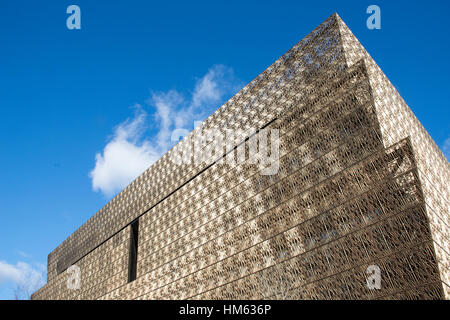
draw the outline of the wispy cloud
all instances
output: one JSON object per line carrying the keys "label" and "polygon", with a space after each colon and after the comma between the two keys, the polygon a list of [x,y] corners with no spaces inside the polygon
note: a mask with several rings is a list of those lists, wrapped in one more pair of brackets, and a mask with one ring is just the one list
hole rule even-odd
{"label": "wispy cloud", "polygon": [[38,289],[45,284],[45,266],[40,264],[36,264],[33,266],[27,263],[19,261],[16,265],[10,264],[5,261],[0,261],[0,285],[7,283],[12,284],[15,288],[15,292],[16,298],[26,299],[30,297],[30,295]]}
{"label": "wispy cloud", "polygon": [[25,258],[29,258],[33,257],[29,254],[23,251],[19,251],[21,250],[17,251],[17,252],[21,257]]}
{"label": "wispy cloud", "polygon": [[96,163],[94,168],[90,173],[94,191],[100,191],[109,197],[119,190],[126,186],[129,182],[135,178],[151,164],[158,159],[159,154],[156,148],[150,144],[148,140],[142,140],[143,133],[145,132],[147,120],[147,114],[140,106],[136,106],[134,118],[127,120],[115,128],[113,136],[111,140],[105,147],[102,153],[96,153]]}
{"label": "wispy cloud", "polygon": [[444,142],[443,147],[442,145],[442,150],[444,154],[447,158],[449,161],[450,157],[450,137],[448,137]]}
{"label": "wispy cloud", "polygon": [[232,69],[222,65],[216,65],[209,69],[205,75],[197,80],[191,94],[187,97],[175,90],[170,90],[166,92],[152,92],[147,104],[153,112],[149,115],[140,104],[135,107],[135,113],[133,117],[125,121],[116,127],[112,136],[102,152],[96,154],[96,165],[89,175],[91,178],[94,191],[101,191],[106,197],[110,197],[122,189],[152,164],[175,143],[171,141],[172,131],[179,128],[191,130],[195,121],[202,120],[216,109],[226,96],[231,96],[243,84],[235,78]]}

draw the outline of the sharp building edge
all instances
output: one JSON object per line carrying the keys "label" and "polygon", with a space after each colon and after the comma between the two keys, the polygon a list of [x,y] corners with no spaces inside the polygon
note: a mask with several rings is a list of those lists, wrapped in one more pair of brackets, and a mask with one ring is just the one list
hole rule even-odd
{"label": "sharp building edge", "polygon": [[[313,31],[234,96],[86,222],[48,256],[47,284],[33,295],[32,299],[319,299],[450,299],[449,190],[450,169],[448,161],[381,70],[338,15],[334,14]],[[239,133],[235,143],[250,149],[249,129],[276,129],[279,133],[279,169],[275,175],[263,175],[255,164],[244,162],[228,163],[207,159],[202,163],[175,164],[172,157],[190,146],[191,138],[211,128],[224,132],[230,129]],[[72,265],[79,267],[80,285],[76,290],[70,284],[75,275],[67,270]]]}

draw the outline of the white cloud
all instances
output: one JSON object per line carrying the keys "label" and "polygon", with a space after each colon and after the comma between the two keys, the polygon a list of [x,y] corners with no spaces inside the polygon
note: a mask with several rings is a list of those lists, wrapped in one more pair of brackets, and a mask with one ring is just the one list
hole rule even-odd
{"label": "white cloud", "polygon": [[45,284],[45,274],[46,270],[45,266],[36,263],[34,267],[26,262],[19,262],[15,265],[10,264],[4,261],[0,261],[0,285],[2,285],[9,282],[15,286],[15,293],[18,298],[29,298],[30,295]]}
{"label": "white cloud", "polygon": [[442,150],[444,154],[447,158],[448,159],[450,159],[450,137],[445,140],[443,145]]}
{"label": "white cloud", "polygon": [[30,258],[33,257],[29,254],[23,251],[20,251],[19,249],[18,253],[21,257],[26,258]]}
{"label": "white cloud", "polygon": [[[136,112],[133,118],[127,120],[115,128],[113,136],[105,147],[102,153],[97,153],[95,168],[88,174],[91,178],[94,191],[101,191],[106,197],[111,197],[127,185],[175,144],[171,140],[172,130],[179,128],[183,128],[189,131],[193,128],[194,121],[202,120],[218,107],[224,96],[233,94],[242,84],[234,78],[232,69],[222,65],[216,65],[208,70],[204,76],[197,80],[193,90],[189,98],[185,98],[181,93],[175,90],[164,92],[153,92],[147,102],[154,111],[149,118],[146,111],[140,106],[136,106]],[[149,130],[153,134],[148,134]]]}
{"label": "white cloud", "polygon": [[213,104],[218,102],[227,91],[234,90],[233,85],[233,73],[231,69],[226,67],[222,65],[217,65],[209,70],[204,77],[197,81],[193,95],[192,100],[192,104],[194,108],[195,108],[211,103]]}
{"label": "white cloud", "polygon": [[156,109],[154,116],[157,122],[158,132],[153,142],[157,145],[158,149],[162,153],[169,149],[171,145],[170,140],[172,130],[174,123],[182,126],[185,119],[182,114],[184,109],[176,110],[185,103],[185,101],[181,94],[176,91],[172,90],[166,93],[153,93],[152,98],[148,101],[150,105],[154,106]]}
{"label": "white cloud", "polygon": [[145,170],[151,164],[158,159],[159,154],[157,150],[152,146],[148,140],[142,140],[142,136],[145,130],[146,126],[147,113],[138,105],[133,120],[128,119],[123,123],[116,127],[112,139],[105,147],[102,154],[97,152],[96,157],[96,163],[94,168],[90,173],[91,178],[94,191],[102,191],[105,195],[109,197],[119,190],[123,188],[132,180]]}

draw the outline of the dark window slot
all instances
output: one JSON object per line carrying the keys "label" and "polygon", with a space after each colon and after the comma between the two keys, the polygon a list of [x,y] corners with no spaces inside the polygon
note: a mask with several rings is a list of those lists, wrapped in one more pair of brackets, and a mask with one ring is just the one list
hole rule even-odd
{"label": "dark window slot", "polygon": [[138,241],[139,221],[140,220],[137,220],[131,224],[130,233],[129,257],[128,272],[128,282],[132,282],[132,281],[136,280],[137,268]]}

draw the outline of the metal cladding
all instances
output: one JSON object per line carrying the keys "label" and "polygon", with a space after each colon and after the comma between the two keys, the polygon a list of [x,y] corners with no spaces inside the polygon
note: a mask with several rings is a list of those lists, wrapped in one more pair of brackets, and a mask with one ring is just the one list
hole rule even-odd
{"label": "metal cladding", "polygon": [[[48,256],[48,283],[33,295],[33,299],[414,299],[450,299],[449,163],[393,86],[336,13],[324,22],[239,92],[86,222]],[[277,174],[263,175],[256,165],[246,161],[231,163],[216,161],[221,154],[201,162],[177,164],[172,161],[174,154],[188,147],[191,138],[210,128],[240,132],[236,143],[248,150],[251,139],[244,133],[253,128],[278,129],[279,161]],[[80,267],[81,283],[79,289],[68,289],[68,269],[72,264]],[[368,270],[374,266],[379,269],[381,282],[378,288],[368,286]],[[129,276],[131,259],[136,263],[131,283]]]}

